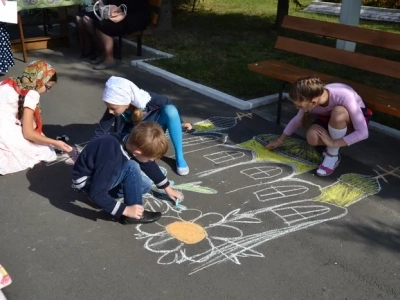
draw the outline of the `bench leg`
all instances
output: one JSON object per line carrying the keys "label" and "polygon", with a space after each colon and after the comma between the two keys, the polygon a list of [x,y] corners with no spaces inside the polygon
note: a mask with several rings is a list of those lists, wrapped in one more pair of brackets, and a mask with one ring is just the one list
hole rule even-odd
{"label": "bench leg", "polygon": [[278,107],[277,110],[277,124],[280,124],[281,114],[282,105],[283,97],[283,92],[286,85],[286,82],[283,82],[279,91]]}
{"label": "bench leg", "polygon": [[138,35],[137,36],[137,56],[142,56],[142,34]]}

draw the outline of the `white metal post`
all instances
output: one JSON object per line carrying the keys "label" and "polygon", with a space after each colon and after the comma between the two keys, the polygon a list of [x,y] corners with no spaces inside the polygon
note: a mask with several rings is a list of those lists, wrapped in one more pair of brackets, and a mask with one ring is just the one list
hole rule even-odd
{"label": "white metal post", "polygon": [[[361,0],[342,0],[340,15],[340,19],[339,23],[348,25],[357,26],[359,25],[359,23],[361,8],[362,3]],[[354,52],[355,51],[356,43],[341,40],[337,40],[336,48]]]}

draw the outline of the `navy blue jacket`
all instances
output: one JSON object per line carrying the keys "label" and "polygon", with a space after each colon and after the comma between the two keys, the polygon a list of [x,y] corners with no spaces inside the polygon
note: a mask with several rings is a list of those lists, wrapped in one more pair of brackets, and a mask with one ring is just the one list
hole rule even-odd
{"label": "navy blue jacket", "polygon": [[[133,124],[128,119],[128,122],[125,120],[123,115],[117,116],[109,113],[107,108],[103,116],[96,127],[94,136],[92,140],[102,135],[110,133],[111,129],[114,123],[114,133],[128,133],[133,129]],[[151,95],[151,100],[147,104],[144,112],[145,116],[143,120],[156,122],[160,115],[162,107],[173,103],[167,97],[151,92],[147,92]],[[179,120],[183,123],[182,119]],[[164,132],[166,129],[164,127]]]}
{"label": "navy blue jacket", "polygon": [[[82,190],[87,192],[90,199],[105,211],[117,217],[121,217],[126,205],[117,201],[110,196],[109,192],[113,184],[112,180],[118,174],[124,163],[130,159],[136,160],[140,166],[141,170],[156,184],[157,188],[163,189],[170,185],[168,179],[164,176],[156,162],[152,161],[144,163],[138,161],[127,153],[124,148],[124,143],[129,135],[122,133],[120,134],[108,134],[98,138],[87,145],[80,154],[73,168],[71,176],[72,180],[72,187],[77,190]],[[142,189],[139,185],[138,189]]]}

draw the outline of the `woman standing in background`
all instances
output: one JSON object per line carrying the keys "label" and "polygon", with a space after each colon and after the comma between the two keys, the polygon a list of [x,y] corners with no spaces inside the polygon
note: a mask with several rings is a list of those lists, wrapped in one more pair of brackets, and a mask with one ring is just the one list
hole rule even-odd
{"label": "woman standing in background", "polygon": [[[9,34],[7,28],[7,24],[5,23],[0,22],[0,76],[3,75],[8,72],[9,68],[13,66],[14,66],[14,62],[13,55],[11,48],[11,43]],[[1,0],[2,4],[5,5],[7,0]]]}

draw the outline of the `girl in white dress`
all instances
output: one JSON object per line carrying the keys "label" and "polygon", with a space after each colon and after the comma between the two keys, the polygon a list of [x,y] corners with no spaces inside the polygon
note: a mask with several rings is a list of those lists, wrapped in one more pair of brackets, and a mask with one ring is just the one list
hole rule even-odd
{"label": "girl in white dress", "polygon": [[36,164],[42,161],[52,161],[57,157],[54,148],[67,152],[71,152],[73,148],[62,141],[48,138],[42,133],[42,121],[39,100],[41,94],[50,90],[52,86],[56,83],[57,77],[55,69],[49,64],[41,60],[37,60],[27,65],[26,69],[21,77],[4,79],[0,84],[0,174],[3,175],[20,171],[31,168]]}

